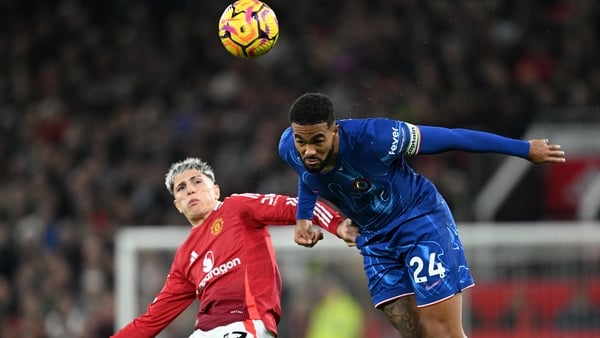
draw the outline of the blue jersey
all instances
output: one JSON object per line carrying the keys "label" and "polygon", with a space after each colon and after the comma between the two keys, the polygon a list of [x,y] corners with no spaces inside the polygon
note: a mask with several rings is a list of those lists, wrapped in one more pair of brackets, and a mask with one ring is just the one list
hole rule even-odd
{"label": "blue jersey", "polygon": [[282,135],[279,146],[279,154],[299,175],[297,219],[310,219],[315,202],[319,196],[331,202],[361,229],[356,243],[364,258],[364,265],[373,302],[378,306],[392,299],[414,293],[418,305],[423,306],[440,301],[473,284],[453,217],[446,203],[432,182],[412,169],[407,162],[407,158],[420,154],[432,154],[450,150],[463,150],[471,152],[494,152],[526,158],[529,152],[529,143],[479,131],[413,125],[402,121],[379,118],[337,120],[339,145],[335,166],[326,173],[311,173],[306,170],[294,144],[294,136],[291,128],[286,129]]}
{"label": "blue jersey", "polygon": [[438,201],[439,196],[433,184],[425,177],[413,171],[404,157],[415,156],[419,152],[420,140],[420,131],[418,127],[404,122],[385,119],[362,119],[360,120],[340,120],[338,161],[334,169],[326,173],[311,173],[305,170],[301,159],[294,146],[294,139],[290,128],[283,133],[280,146],[281,155],[295,170],[299,174],[301,191],[307,190],[328,200],[336,206],[359,227],[363,238],[386,236],[393,233],[390,228],[399,226],[407,221],[428,213]]}
{"label": "blue jersey", "polygon": [[338,120],[339,147],[336,166],[327,173],[309,173],[304,167],[301,159],[294,146],[294,138],[291,128],[287,128],[282,135],[279,146],[280,155],[299,175],[299,194],[298,219],[310,219],[317,196],[327,199],[335,205],[360,228],[363,240],[388,235],[391,227],[396,227],[427,214],[437,206],[442,198],[431,181],[416,172],[408,165],[406,158],[422,153],[432,154],[454,149],[475,152],[494,152],[523,157],[528,156],[529,144],[525,141],[515,140],[488,133],[462,129],[449,129],[437,127],[418,126],[401,121],[382,118]]}

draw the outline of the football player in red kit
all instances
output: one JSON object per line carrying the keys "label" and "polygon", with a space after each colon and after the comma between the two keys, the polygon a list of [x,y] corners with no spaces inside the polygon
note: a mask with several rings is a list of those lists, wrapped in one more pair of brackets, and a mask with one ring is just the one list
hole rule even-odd
{"label": "football player in red kit", "polygon": [[[220,188],[215,182],[214,172],[207,163],[197,158],[190,158],[172,165],[165,178],[166,187],[174,197],[174,203],[177,210],[185,216],[192,226],[189,236],[177,250],[164,286],[147,309],[146,313],[140,315],[111,337],[116,338],[154,338],[195,300],[200,300],[194,331],[189,338],[214,337],[276,338],[280,312],[281,279],[267,225],[295,225],[297,198],[274,194],[234,194],[220,201]],[[345,219],[325,204],[318,203],[311,218],[315,224],[346,241],[350,247],[358,234],[350,219]],[[322,236],[321,232],[315,232],[315,244]]]}

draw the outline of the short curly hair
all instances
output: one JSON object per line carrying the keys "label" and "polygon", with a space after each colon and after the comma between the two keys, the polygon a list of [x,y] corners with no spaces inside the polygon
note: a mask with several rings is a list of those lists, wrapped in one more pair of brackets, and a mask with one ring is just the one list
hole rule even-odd
{"label": "short curly hair", "polygon": [[290,123],[294,123],[300,125],[312,125],[326,122],[329,127],[336,121],[335,112],[333,104],[329,97],[321,93],[305,93],[296,99],[292,104],[289,111],[289,117]]}
{"label": "short curly hair", "polygon": [[206,162],[198,158],[194,158],[190,157],[182,161],[176,162],[172,164],[168,172],[165,176],[165,185],[170,194],[174,195],[173,189],[174,181],[175,177],[185,171],[190,170],[197,170],[199,171],[211,179],[215,184],[215,177],[214,172],[211,166]]}

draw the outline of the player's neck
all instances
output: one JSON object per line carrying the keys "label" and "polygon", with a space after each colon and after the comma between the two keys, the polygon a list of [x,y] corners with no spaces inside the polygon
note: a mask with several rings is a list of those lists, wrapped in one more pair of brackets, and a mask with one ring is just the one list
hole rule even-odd
{"label": "player's neck", "polygon": [[324,174],[328,173],[334,169],[337,165],[337,151],[335,151],[330,158],[328,162],[323,168],[320,172],[320,173]]}
{"label": "player's neck", "polygon": [[217,209],[220,205],[221,204],[218,200],[210,211],[188,218],[188,220],[193,228],[199,227],[200,226],[209,218],[213,211]]}
{"label": "player's neck", "polygon": [[323,168],[320,173],[327,173],[336,168],[337,164],[337,160],[339,151],[339,139],[337,135],[334,135],[333,143],[332,148],[331,155],[328,159],[327,163]]}

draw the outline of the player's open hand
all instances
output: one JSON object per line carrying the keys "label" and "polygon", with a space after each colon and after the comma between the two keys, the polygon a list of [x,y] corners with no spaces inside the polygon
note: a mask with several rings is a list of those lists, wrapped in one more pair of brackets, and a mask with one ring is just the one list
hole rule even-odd
{"label": "player's open hand", "polygon": [[323,234],[319,228],[314,228],[313,225],[312,220],[302,219],[298,219],[296,225],[294,239],[295,242],[299,245],[307,247],[313,247],[319,240],[323,239]]}
{"label": "player's open hand", "polygon": [[348,247],[352,247],[356,246],[356,238],[360,235],[359,228],[353,224],[351,219],[347,218],[343,222],[339,224],[337,231],[338,236],[344,240]]}
{"label": "player's open hand", "polygon": [[530,150],[528,160],[534,163],[564,163],[566,160],[565,156],[565,152],[561,150],[561,146],[556,144],[549,144],[547,139],[535,139],[529,140],[530,146]]}

